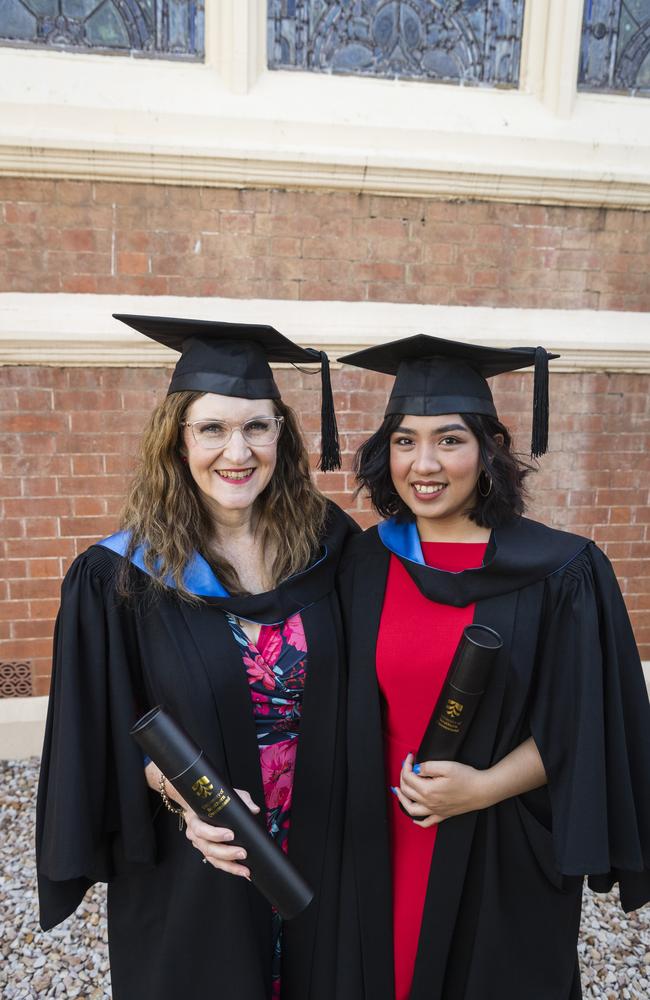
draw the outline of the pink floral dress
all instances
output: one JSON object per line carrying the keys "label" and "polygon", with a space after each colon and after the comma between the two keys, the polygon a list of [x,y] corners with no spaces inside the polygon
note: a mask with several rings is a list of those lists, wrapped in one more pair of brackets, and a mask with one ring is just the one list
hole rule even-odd
{"label": "pink floral dress", "polygon": [[[241,650],[251,692],[266,809],[267,830],[286,853],[288,848],[293,782],[307,663],[307,647],[301,619],[299,613],[275,626],[262,625],[257,644],[250,640],[235,617],[226,613],[233,635]],[[272,998],[280,998],[280,974],[282,923],[280,915],[273,912]]]}

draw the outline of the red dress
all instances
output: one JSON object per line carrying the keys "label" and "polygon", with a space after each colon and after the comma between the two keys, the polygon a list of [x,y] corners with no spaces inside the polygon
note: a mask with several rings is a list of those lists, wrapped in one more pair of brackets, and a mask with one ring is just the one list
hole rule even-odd
{"label": "red dress", "polygon": [[[385,701],[384,738],[392,865],[395,984],[395,1000],[407,1000],[411,987],[430,865],[438,826],[422,829],[403,813],[389,786],[398,785],[402,762],[409,752],[416,751],[442,686],[463,628],[473,620],[474,604],[462,608],[439,604],[424,597],[397,558],[391,555],[389,570],[376,650],[378,684]],[[482,565],[486,543],[421,543],[426,565],[452,572],[458,572]]]}

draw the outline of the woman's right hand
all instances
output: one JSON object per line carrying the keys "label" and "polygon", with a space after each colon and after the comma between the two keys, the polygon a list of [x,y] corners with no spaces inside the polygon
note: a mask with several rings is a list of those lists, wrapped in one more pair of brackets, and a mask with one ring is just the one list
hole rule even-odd
{"label": "woman's right hand", "polygon": [[[233,830],[211,826],[200,819],[170,782],[166,780],[166,789],[168,797],[182,806],[184,819],[186,824],[186,835],[195,847],[204,855],[204,859],[215,867],[231,874],[250,878],[250,870],[238,862],[246,859],[246,851],[238,846],[228,846],[234,838]],[[145,767],[145,775],[148,785],[158,792],[161,771],[151,760]],[[253,813],[257,814],[260,810],[246,790],[234,789]]]}
{"label": "woman's right hand", "polygon": [[[250,880],[250,870],[240,862],[246,859],[246,852],[244,848],[228,844],[235,838],[232,830],[226,828],[216,827],[206,823],[191,809],[187,808],[185,812],[186,830],[186,836],[191,842],[203,855],[205,860],[216,868],[231,874],[244,877]],[[235,789],[239,796],[253,813],[259,813],[259,808],[253,801],[249,793],[245,790]]]}

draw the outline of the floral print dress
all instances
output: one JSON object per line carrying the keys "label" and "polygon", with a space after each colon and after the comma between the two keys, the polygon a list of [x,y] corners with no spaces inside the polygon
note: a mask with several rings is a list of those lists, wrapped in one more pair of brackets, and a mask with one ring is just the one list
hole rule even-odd
{"label": "floral print dress", "polygon": [[[270,834],[286,853],[288,848],[293,782],[307,663],[307,647],[301,619],[299,613],[277,625],[262,625],[256,644],[250,640],[235,616],[225,613],[233,634],[241,650],[251,694],[265,800],[267,828]],[[273,911],[272,999],[280,998],[280,974],[282,923],[280,915]]]}

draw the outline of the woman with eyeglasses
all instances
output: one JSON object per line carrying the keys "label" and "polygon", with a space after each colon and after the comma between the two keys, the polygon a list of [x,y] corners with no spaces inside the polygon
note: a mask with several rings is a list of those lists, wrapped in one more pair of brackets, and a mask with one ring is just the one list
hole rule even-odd
{"label": "woman with eyeglasses", "polygon": [[[108,881],[108,930],[114,1000],[221,997],[236,1000],[329,1000],[333,995],[343,784],[342,732],[344,728],[341,627],[333,583],[342,546],[354,523],[312,485],[307,453],[294,412],[281,401],[268,361],[321,363],[323,376],[322,469],[337,467],[338,449],[326,355],[297,347],[272,328],[120,315],[129,326],[181,352],[166,399],[156,408],[143,435],[140,464],[123,510],[121,530],[78,556],[65,578],[56,630],[52,687],[38,800],[37,852],[42,926],[47,930],[72,914],[93,882]],[[286,924],[251,884],[245,851],[233,841],[233,831],[202,822],[152,760],[144,759],[128,732],[138,717],[156,704],[164,704],[246,802],[313,888],[315,899],[301,915]]]}

